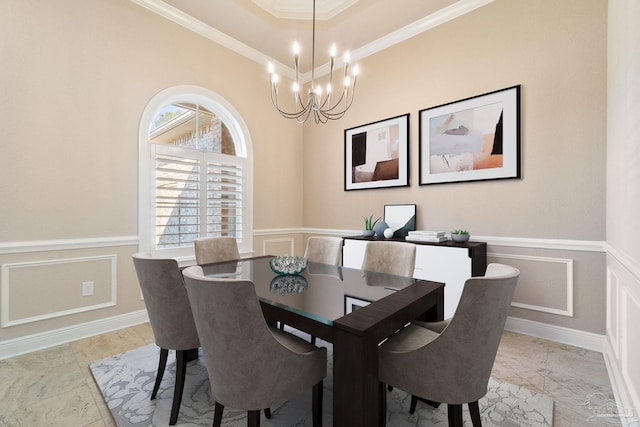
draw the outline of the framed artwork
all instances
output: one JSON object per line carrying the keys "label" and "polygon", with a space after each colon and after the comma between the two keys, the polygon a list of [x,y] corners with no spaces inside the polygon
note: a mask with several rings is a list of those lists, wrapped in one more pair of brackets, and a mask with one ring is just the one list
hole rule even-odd
{"label": "framed artwork", "polygon": [[353,190],[392,187],[401,187],[409,185],[409,113],[392,118],[349,129],[344,130],[345,168],[345,191]]}
{"label": "framed artwork", "polygon": [[512,179],[521,177],[520,85],[496,91],[430,108],[419,110],[419,184],[423,185],[456,182],[501,179]]}
{"label": "framed artwork", "polygon": [[359,308],[361,308],[371,303],[371,301],[366,300],[355,297],[348,295],[344,295],[344,311],[345,315],[349,314]]}
{"label": "framed artwork", "polygon": [[404,204],[400,205],[384,205],[384,221],[394,232],[394,237],[400,237],[402,238],[407,236],[409,231],[414,231],[416,228],[416,204]]}

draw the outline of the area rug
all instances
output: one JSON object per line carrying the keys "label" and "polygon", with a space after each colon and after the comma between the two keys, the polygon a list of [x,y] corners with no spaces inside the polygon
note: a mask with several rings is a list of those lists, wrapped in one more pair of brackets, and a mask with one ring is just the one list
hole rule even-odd
{"label": "area rug", "polygon": [[[161,386],[155,401],[149,399],[154,383],[160,349],[154,345],[149,345],[92,363],[89,368],[118,427],[152,427],[167,426],[171,409],[175,374],[175,355],[171,352]],[[487,395],[479,401],[483,426],[524,427],[552,426],[553,400],[548,396],[491,378]],[[200,358],[188,363],[183,397],[177,427],[211,426],[213,418],[212,398],[204,360],[200,349]],[[397,388],[387,394],[388,410],[387,427],[447,426],[447,412],[446,405],[434,408],[420,402],[414,415],[409,414],[410,396]],[[272,419],[267,419],[262,415],[261,426],[311,426],[311,390],[272,410]],[[328,373],[324,383],[323,425],[332,426],[332,360],[329,356]],[[246,412],[225,407],[222,425],[229,427],[246,427]],[[472,426],[466,404],[464,414],[464,426]],[[317,345],[326,346],[330,357],[332,344],[318,340]]]}

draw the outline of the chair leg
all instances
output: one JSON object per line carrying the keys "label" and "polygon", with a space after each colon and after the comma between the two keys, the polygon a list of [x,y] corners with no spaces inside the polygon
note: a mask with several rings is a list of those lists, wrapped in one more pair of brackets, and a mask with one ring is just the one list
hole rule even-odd
{"label": "chair leg", "polygon": [[412,414],[414,413],[417,405],[417,401],[421,401],[435,408],[439,407],[441,403],[437,402],[414,395],[411,396],[410,413]]}
{"label": "chair leg", "polygon": [[418,398],[414,395],[411,396],[410,409],[410,414],[414,414],[415,412],[418,400]]}
{"label": "chair leg", "polygon": [[169,424],[174,425],[176,424],[180,409],[183,392],[186,373],[187,355],[187,351],[181,350],[176,350],[176,373],[174,393],[173,401]]}
{"label": "chair leg", "polygon": [[312,423],[313,427],[322,427],[323,395],[323,380],[314,385],[312,391]]}
{"label": "chair leg", "polygon": [[272,418],[271,417],[271,413],[270,408],[265,408],[264,411],[265,417],[268,419]]}
{"label": "chair leg", "polygon": [[449,427],[463,427],[462,408],[461,404],[456,405],[448,404],[448,421]]}
{"label": "chair leg", "polygon": [[479,410],[479,406],[478,401],[468,403],[468,405],[472,421],[472,423],[473,427],[482,427],[481,419]]}
{"label": "chair leg", "polygon": [[386,426],[386,418],[387,406],[386,408],[387,399],[385,387],[385,383],[379,382],[379,388],[378,392],[379,404],[378,425],[382,427]]}
{"label": "chair leg", "polygon": [[151,400],[155,400],[165,369],[168,356],[168,349],[162,348],[161,347],[159,361],[154,388],[151,395]]}
{"label": "chair leg", "polygon": [[260,410],[251,410],[253,411],[248,411],[248,414],[247,427],[259,427],[260,425]]}
{"label": "chair leg", "polygon": [[213,427],[221,427],[221,422],[223,414],[224,407],[221,403],[215,402],[214,410],[214,414]]}

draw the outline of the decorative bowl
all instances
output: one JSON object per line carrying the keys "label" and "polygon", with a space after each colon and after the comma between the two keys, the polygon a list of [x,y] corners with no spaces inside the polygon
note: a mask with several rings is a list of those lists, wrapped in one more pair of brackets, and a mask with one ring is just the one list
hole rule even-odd
{"label": "decorative bowl", "polygon": [[269,264],[272,271],[279,275],[298,275],[306,269],[308,265],[308,261],[306,258],[295,256],[278,256],[269,260]]}
{"label": "decorative bowl", "polygon": [[362,236],[369,237],[373,236],[375,232],[373,231],[375,230],[362,230]]}

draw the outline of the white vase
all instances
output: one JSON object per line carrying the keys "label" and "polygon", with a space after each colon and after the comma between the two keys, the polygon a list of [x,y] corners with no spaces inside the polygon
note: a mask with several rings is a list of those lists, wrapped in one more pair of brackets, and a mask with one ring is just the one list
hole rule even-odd
{"label": "white vase", "polygon": [[394,233],[394,231],[390,228],[388,228],[384,230],[383,234],[386,239],[389,239],[393,237]]}

